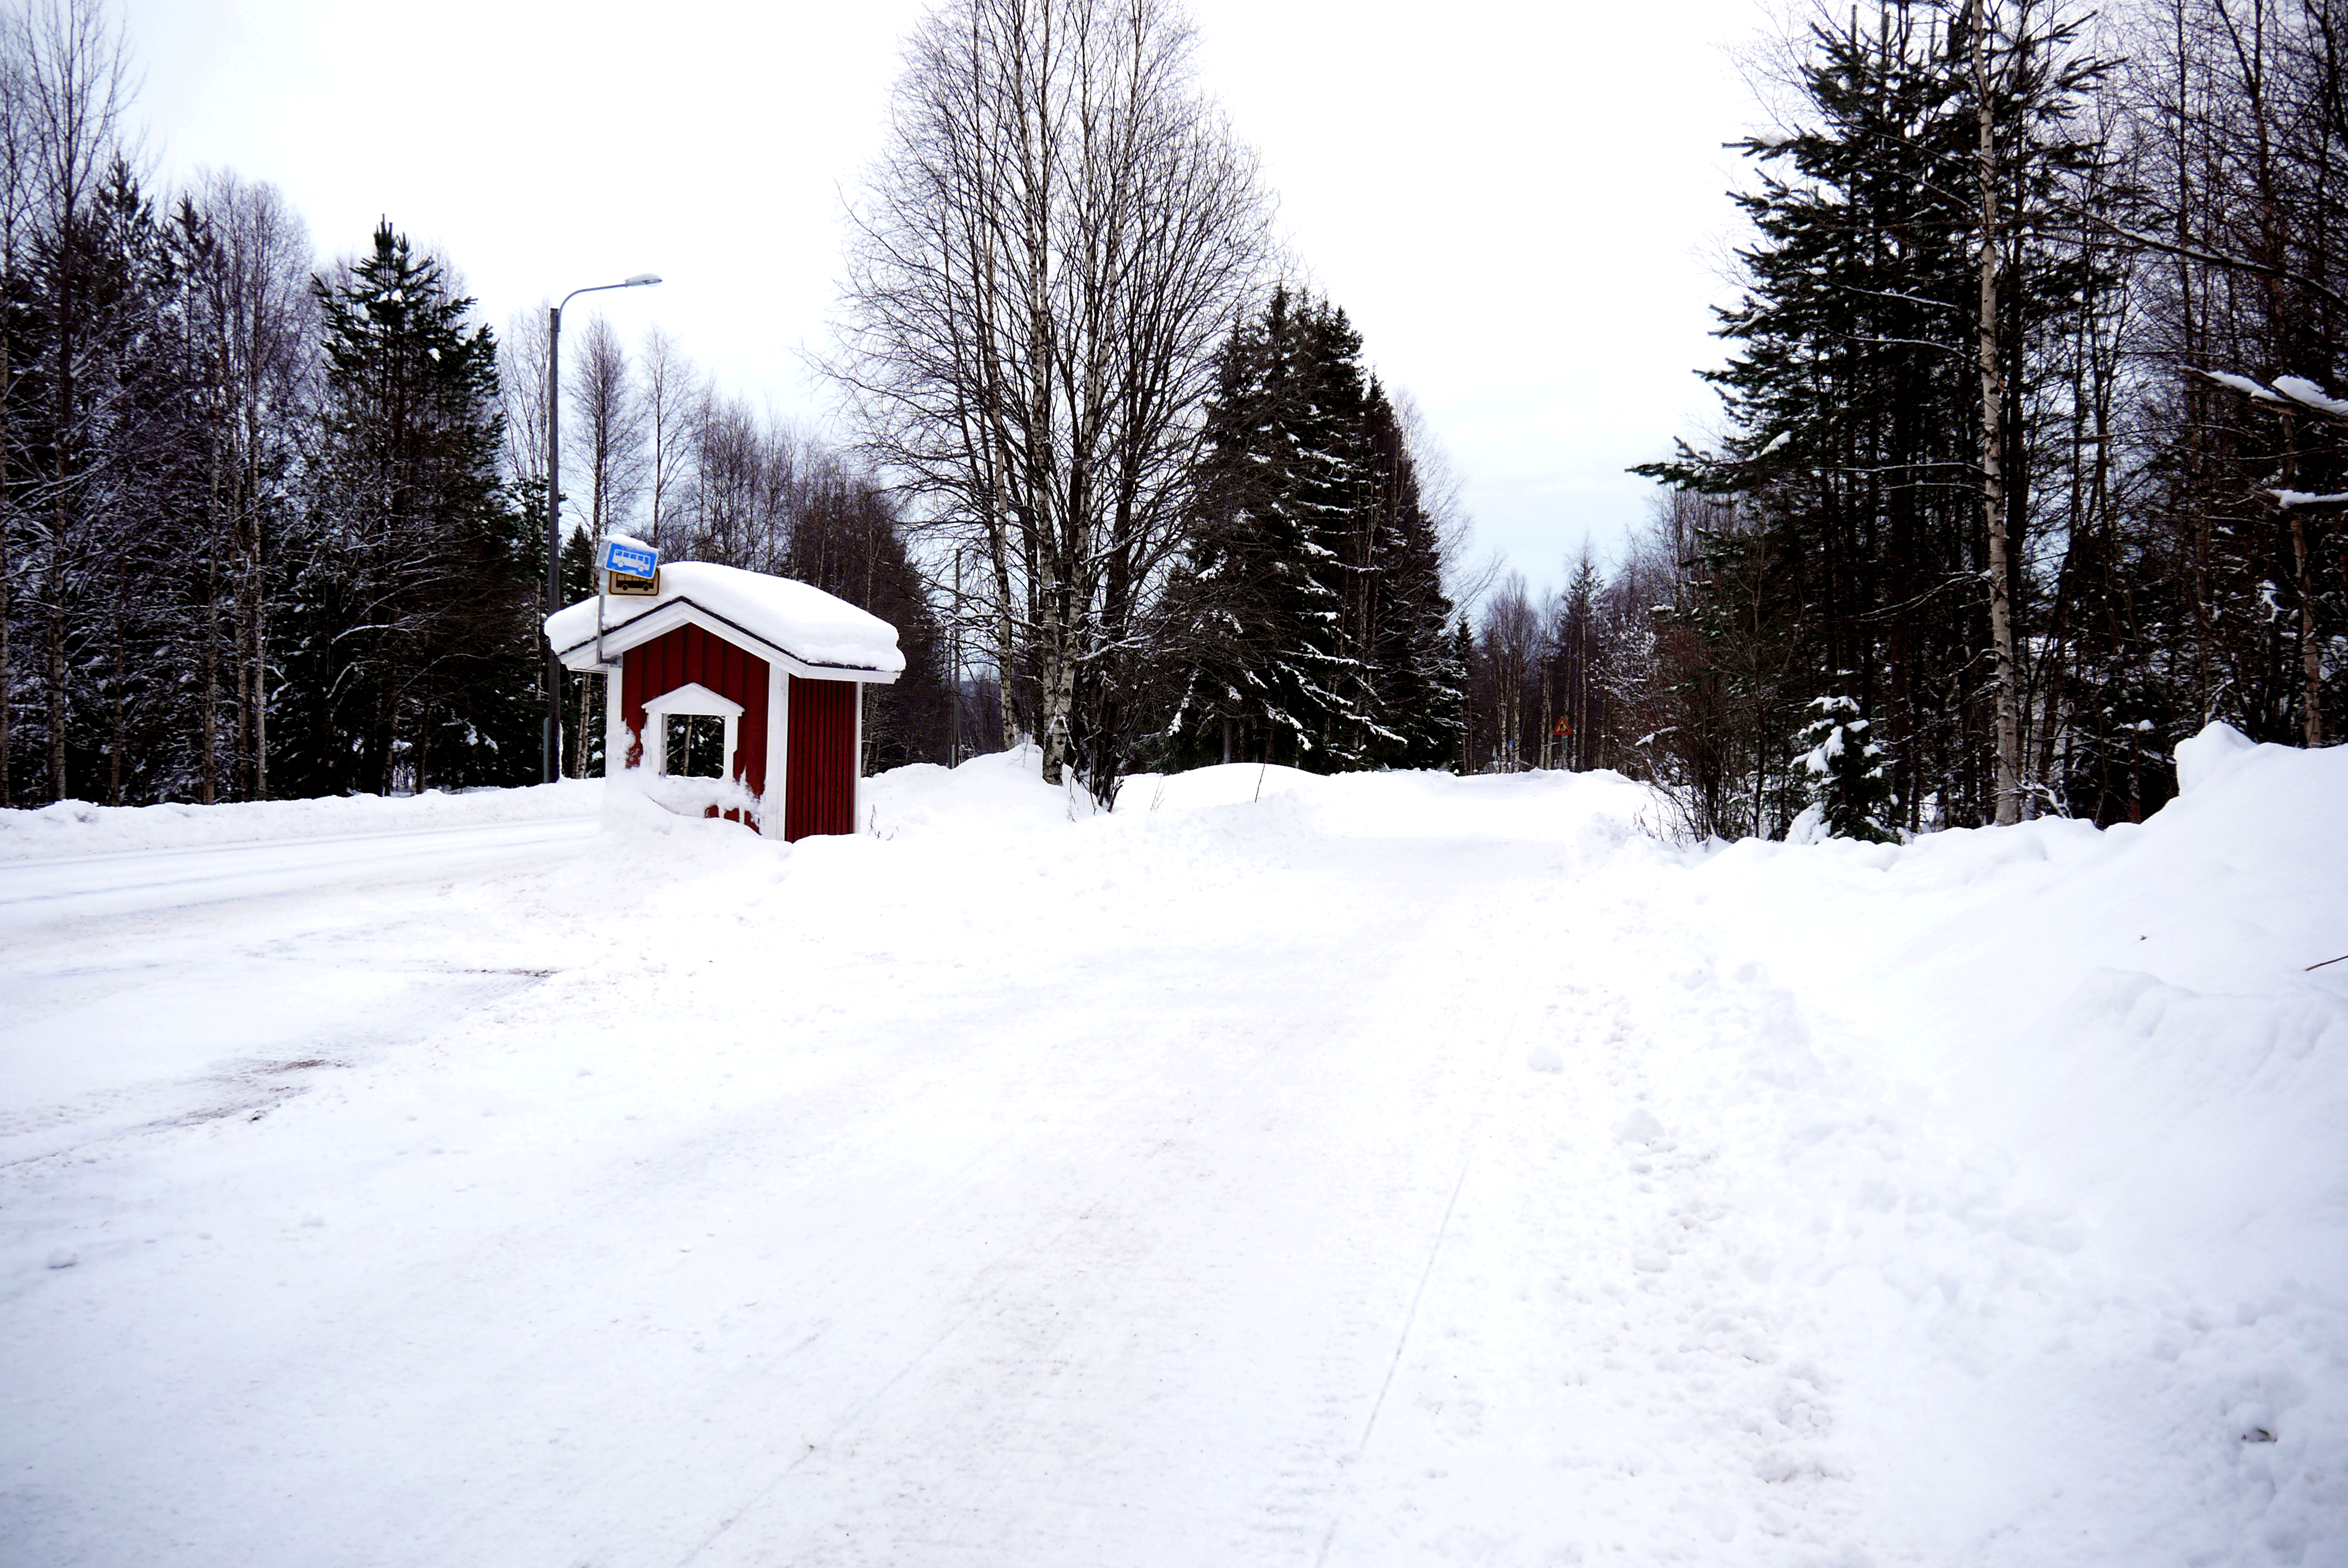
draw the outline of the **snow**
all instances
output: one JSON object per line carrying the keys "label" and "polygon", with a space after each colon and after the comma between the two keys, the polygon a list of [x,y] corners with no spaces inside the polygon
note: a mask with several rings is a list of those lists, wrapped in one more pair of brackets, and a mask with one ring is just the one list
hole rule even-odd
{"label": "snow", "polygon": [[[898,673],[905,667],[894,628],[868,612],[809,585],[790,579],[711,563],[663,562],[656,596],[613,600],[603,611],[607,630],[635,619],[672,600],[684,598],[811,665]],[[592,640],[596,633],[599,600],[591,598],[565,607],[545,620],[546,635],[556,652],[567,652]]]}
{"label": "snow", "polygon": [[[2212,729],[2180,748],[2181,796],[2139,827],[2047,821],[1886,844],[1673,845],[1646,792],[1617,775],[1310,775],[1247,764],[1129,781],[1114,813],[1035,780],[1033,751],[867,781],[860,835],[783,845],[614,790],[602,817],[445,826],[411,801],[415,834],[324,839],[0,866],[0,1465],[12,1561],[404,1563],[2250,1564],[2348,1562],[2348,747],[2310,753]],[[248,873],[178,874],[205,856],[250,860]]]}
{"label": "snow", "polygon": [[2202,792],[2257,753],[2257,744],[2229,723],[2212,723],[2197,734],[2179,743],[2174,753],[2179,794],[2186,794]]}
{"label": "snow", "polygon": [[762,800],[733,778],[653,775],[640,768],[625,771],[607,785],[602,815],[605,828],[631,820],[646,830],[665,835],[676,832],[659,815],[700,818],[712,807],[723,812],[747,812],[755,815],[762,810]]}
{"label": "snow", "polygon": [[1153,811],[1254,802],[1272,796],[1286,794],[1312,784],[1317,776],[1292,768],[1264,764],[1230,764],[1206,767],[1174,775],[1138,774],[1125,782],[1119,803],[1122,808]]}
{"label": "snow", "polygon": [[2348,492],[2326,493],[2305,492],[2293,489],[2275,489],[2270,491],[2281,507],[2287,510],[2295,509],[2339,510],[2348,508]]}
{"label": "snow", "polygon": [[2257,381],[2231,373],[2201,370],[2197,373],[2215,383],[2249,396],[2255,400],[2273,404],[2281,404],[2283,399]]}
{"label": "snow", "polygon": [[870,829],[884,839],[1017,835],[1062,827],[1074,820],[1095,815],[1090,800],[1073,781],[1056,791],[1040,784],[1040,749],[1030,745],[1010,752],[972,758],[952,770],[932,764],[915,764],[863,783],[860,798]]}
{"label": "snow", "polygon": [[0,810],[0,861],[176,850],[216,845],[556,820],[593,815],[599,810],[601,783],[576,780],[524,789],[468,791],[452,794],[434,790],[406,797],[355,796],[204,805],[180,804],[111,807],[68,800],[35,810]]}
{"label": "snow", "polygon": [[2308,378],[2295,375],[2277,377],[2274,384],[2275,390],[2301,404],[2334,415],[2348,415],[2348,401],[2333,397],[2319,384]]}

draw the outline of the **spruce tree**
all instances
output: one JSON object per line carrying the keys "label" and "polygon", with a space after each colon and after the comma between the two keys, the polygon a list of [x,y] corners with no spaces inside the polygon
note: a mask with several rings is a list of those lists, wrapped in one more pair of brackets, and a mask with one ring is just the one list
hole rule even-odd
{"label": "spruce tree", "polygon": [[1887,773],[1884,750],[1869,737],[1870,723],[1861,715],[1857,702],[1845,694],[1818,697],[1809,705],[1816,716],[1801,734],[1803,769],[1808,780],[1809,802],[1826,835],[1875,842],[1896,842],[1897,801]]}
{"label": "spruce tree", "polygon": [[288,660],[287,703],[300,710],[285,758],[285,782],[296,793],[387,792],[396,779],[421,785],[527,783],[536,768],[536,544],[499,479],[499,415],[494,338],[469,320],[473,301],[454,293],[438,260],[417,255],[386,220],[375,231],[371,251],[339,277],[317,281],[325,361],[318,446],[312,466],[304,568],[294,586],[301,630]]}
{"label": "spruce tree", "polygon": [[1216,394],[1209,407],[1195,500],[1183,552],[1169,584],[1163,613],[1179,674],[1166,737],[1169,760],[1178,764],[1271,757],[1273,705],[1265,671],[1273,658],[1279,624],[1275,559],[1287,479],[1284,438],[1291,295],[1276,289],[1262,318],[1239,323],[1218,352]]}
{"label": "spruce tree", "polygon": [[1442,546],[1435,520],[1426,510],[1403,426],[1385,392],[1373,381],[1366,417],[1368,446],[1376,494],[1371,553],[1359,563],[1361,618],[1358,636],[1365,674],[1366,734],[1362,759],[1372,765],[1405,768],[1437,767],[1453,754],[1466,670],[1453,660],[1448,630],[1453,606],[1442,582]]}
{"label": "spruce tree", "polygon": [[1167,737],[1172,764],[1264,759],[1322,772],[1361,766],[1434,766],[1451,754],[1460,685],[1447,630],[1452,606],[1441,585],[1441,539],[1421,499],[1405,433],[1390,402],[1362,363],[1360,336],[1334,304],[1301,298],[1276,289],[1261,318],[1241,323],[1220,351],[1218,393],[1209,410],[1199,497],[1162,612],[1178,666]]}
{"label": "spruce tree", "polygon": [[1463,777],[1474,772],[1471,740],[1474,720],[1468,675],[1474,661],[1475,641],[1472,627],[1464,614],[1455,624],[1448,639],[1447,668],[1455,673],[1459,695],[1455,716],[1455,730],[1450,739],[1451,752],[1456,769]]}
{"label": "spruce tree", "polygon": [[1759,187],[1738,199],[1756,233],[1743,252],[1748,292],[1722,316],[1719,334],[1737,344],[1728,365],[1711,373],[1736,429],[1723,448],[1638,470],[1715,497],[1732,497],[1693,541],[1693,593],[1682,619],[1705,639],[1702,671],[1725,698],[1715,730],[1683,725],[1673,743],[1711,748],[1749,808],[1724,820],[1770,832],[1766,799],[1789,787],[1800,692],[1848,679],[1862,709],[1881,716],[1907,800],[1936,794],[1960,821],[1987,820],[1993,803],[1993,643],[1979,353],[1982,244],[2000,251],[1994,356],[2006,393],[1998,425],[2006,594],[2016,626],[2037,625],[2048,588],[2024,569],[2069,531],[2072,487],[2045,483],[2038,453],[2063,446],[2068,411],[2025,405],[2033,360],[2071,334],[2114,280],[2082,258],[2058,200],[2100,156],[2076,122],[2076,102],[2100,68],[2076,53],[2070,25],[2026,16],[2031,33],[1986,38],[2002,189],[1997,225],[1985,240],[1976,183],[1979,124],[1970,39],[1955,9],[1881,0],[1869,20],[1813,28],[1800,79],[1813,124],[1795,135],[1748,139]]}

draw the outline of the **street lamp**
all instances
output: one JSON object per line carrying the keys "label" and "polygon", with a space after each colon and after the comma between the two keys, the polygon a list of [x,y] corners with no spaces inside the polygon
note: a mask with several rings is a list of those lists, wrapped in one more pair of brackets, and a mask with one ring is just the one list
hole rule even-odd
{"label": "street lamp", "polygon": [[[550,334],[547,381],[547,484],[546,498],[548,541],[546,592],[548,615],[561,608],[560,579],[561,531],[560,527],[559,367],[561,312],[571,300],[582,293],[660,284],[662,278],[649,272],[633,275],[619,282],[574,290],[550,310]],[[547,708],[542,743],[542,778],[547,784],[560,781],[561,671],[559,657],[550,642],[546,656]]]}

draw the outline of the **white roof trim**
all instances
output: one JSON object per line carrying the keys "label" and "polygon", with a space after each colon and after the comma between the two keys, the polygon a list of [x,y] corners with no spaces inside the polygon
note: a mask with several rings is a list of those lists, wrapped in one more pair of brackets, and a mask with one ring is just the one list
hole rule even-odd
{"label": "white roof trim", "polygon": [[695,682],[689,682],[649,699],[643,707],[648,715],[685,714],[738,719],[745,711],[742,705]]}
{"label": "white roof trim", "polygon": [[[685,624],[696,624],[711,634],[743,647],[800,678],[894,684],[900,672],[860,667],[811,663],[755,634],[730,619],[713,612],[681,595],[662,601],[627,620],[605,627],[601,638],[606,661],[654,640]],[[565,668],[582,672],[596,671],[595,638],[592,635],[557,653]]]}

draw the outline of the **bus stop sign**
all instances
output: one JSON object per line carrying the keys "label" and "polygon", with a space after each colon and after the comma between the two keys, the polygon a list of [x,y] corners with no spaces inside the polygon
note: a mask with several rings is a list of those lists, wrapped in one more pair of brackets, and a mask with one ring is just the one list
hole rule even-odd
{"label": "bus stop sign", "polygon": [[607,572],[648,579],[653,577],[659,562],[657,550],[631,542],[607,538],[603,542],[601,567]]}

